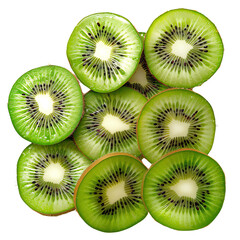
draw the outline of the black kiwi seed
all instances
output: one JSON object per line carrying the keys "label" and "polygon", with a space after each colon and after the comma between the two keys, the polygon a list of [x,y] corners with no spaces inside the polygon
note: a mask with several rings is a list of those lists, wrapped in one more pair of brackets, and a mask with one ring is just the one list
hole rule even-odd
{"label": "black kiwi seed", "polygon": [[[47,89],[49,90],[50,95],[54,100],[55,104],[54,105],[54,112],[49,116],[44,116],[43,118],[43,114],[37,114],[39,115],[34,114],[30,115],[33,120],[35,120],[36,126],[36,127],[40,128],[44,126],[44,127],[48,128],[53,126],[51,122],[51,120],[56,118],[57,115],[58,119],[56,122],[57,124],[60,120],[61,122],[61,117],[64,111],[66,106],[65,107],[64,103],[66,100],[65,94],[61,92],[57,92],[57,90],[51,91],[51,88]],[[26,106],[29,112],[32,113],[37,112],[38,106],[38,105],[35,99],[35,96],[42,93],[46,90],[46,86],[45,88],[42,87],[47,85],[43,84],[36,84],[32,90],[27,96],[24,92],[24,94],[22,94],[26,99]],[[52,86],[53,88],[54,86],[54,81],[51,82]]]}
{"label": "black kiwi seed", "polygon": [[[143,85],[140,81],[139,83],[138,75],[135,78],[135,73],[132,77],[125,85],[126,86],[134,89],[138,91],[142,94],[147,98],[149,99],[150,98],[154,95],[163,90],[167,89],[168,87],[162,84],[153,77],[148,68],[147,65],[145,58],[144,53],[143,53],[140,60],[139,67],[143,69],[145,73],[145,76],[147,84],[145,84]],[[146,35],[143,33],[139,34],[143,37]],[[136,75],[138,71],[139,71],[137,68]]]}

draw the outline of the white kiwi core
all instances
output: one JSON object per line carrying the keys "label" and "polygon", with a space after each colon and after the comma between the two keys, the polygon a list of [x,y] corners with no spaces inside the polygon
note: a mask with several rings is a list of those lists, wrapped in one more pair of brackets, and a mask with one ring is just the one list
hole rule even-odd
{"label": "white kiwi core", "polygon": [[189,178],[187,179],[182,179],[178,181],[175,185],[171,186],[170,187],[171,190],[175,191],[178,196],[181,197],[189,197],[195,199],[197,194],[198,188],[197,184],[196,183],[193,179]]}
{"label": "white kiwi core", "polygon": [[176,40],[172,46],[172,50],[171,53],[173,53],[175,55],[184,59],[186,59],[189,52],[193,47],[193,46],[189,44],[184,40]]}
{"label": "white kiwi core", "polygon": [[112,47],[107,45],[101,41],[100,41],[96,43],[96,46],[94,55],[95,57],[100,59],[104,61],[104,60],[106,61],[111,57]]}
{"label": "white kiwi core", "polygon": [[122,181],[112,186],[107,188],[106,191],[106,195],[110,204],[113,204],[122,198],[128,196],[125,190],[125,181]]}
{"label": "white kiwi core", "polygon": [[104,117],[101,125],[108,131],[112,134],[123,131],[131,129],[130,128],[130,126],[122,121],[120,118],[111,114],[106,114]]}
{"label": "white kiwi core", "polygon": [[65,169],[59,164],[61,163],[55,163],[51,162],[44,170],[43,179],[45,182],[50,182],[56,184],[60,184],[62,181],[64,177]]}
{"label": "white kiwi core", "polygon": [[168,125],[169,131],[169,137],[172,139],[178,137],[185,137],[187,136],[189,131],[190,123],[184,122],[182,122],[178,120],[173,119]]}
{"label": "white kiwi core", "polygon": [[53,103],[54,103],[52,99],[49,94],[37,94],[35,97],[35,99],[38,105],[39,109],[40,112],[46,115],[48,115],[52,113],[53,111]]}
{"label": "white kiwi core", "polygon": [[143,86],[144,88],[148,83],[146,76],[146,73],[144,69],[142,68],[141,64],[139,64],[137,69],[136,71],[129,81],[129,83],[134,84],[132,83],[137,83]]}

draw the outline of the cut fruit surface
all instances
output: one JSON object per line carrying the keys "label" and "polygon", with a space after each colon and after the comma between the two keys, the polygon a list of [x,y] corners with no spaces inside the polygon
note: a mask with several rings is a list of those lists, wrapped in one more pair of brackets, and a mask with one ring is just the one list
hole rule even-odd
{"label": "cut fruit surface", "polygon": [[223,55],[223,44],[220,36],[215,26],[207,17],[196,11],[185,9],[177,9],[166,12],[155,19],[146,33],[144,49],[145,57],[151,73],[161,82],[171,87],[190,88],[200,85],[211,77],[219,67],[221,63]]}
{"label": "cut fruit surface", "polygon": [[77,148],[72,140],[67,139],[62,142],[51,146],[44,146],[33,144],[29,145],[23,152],[18,160],[17,169],[17,179],[20,196],[29,207],[38,212],[45,215],[58,215],[70,211],[74,209],[74,204],[73,199],[74,189],[79,178],[82,173],[92,162],[84,156]]}
{"label": "cut fruit surface", "polygon": [[74,133],[74,139],[81,152],[92,160],[95,160],[108,153],[115,152],[124,152],[132,154],[136,156],[140,156],[140,152],[138,148],[136,133],[136,124],[139,113],[147,100],[145,97],[138,92],[132,89],[126,87],[122,87],[116,91],[109,93],[98,93],[91,91],[84,96],[85,102],[85,114],[80,122],[78,127]]}
{"label": "cut fruit surface", "polygon": [[80,86],[74,75],[62,67],[50,65],[31,70],[20,77],[13,86],[9,96],[8,107],[10,116],[14,127],[19,134],[21,136],[27,140],[37,144],[48,145],[60,142],[67,138],[74,130],[77,126],[81,118],[83,110],[83,98]]}
{"label": "cut fruit surface", "polygon": [[129,21],[121,16],[111,13],[97,13],[86,17],[79,22],[72,33],[68,42],[67,49],[67,56],[73,70],[81,82],[92,90],[99,92],[111,92],[121,87],[124,83],[128,81],[137,68],[139,62],[143,47],[141,39],[134,27]]}
{"label": "cut fruit surface", "polygon": [[182,148],[192,148],[207,153],[211,150],[213,144],[215,133],[215,119],[213,109],[206,99],[191,90],[181,89],[169,89],[158,94],[151,98],[144,106],[139,116],[137,127],[137,133],[139,146],[141,151],[148,161],[152,163],[160,159],[161,156],[169,152]]}
{"label": "cut fruit surface", "polygon": [[[164,85],[157,80],[155,78],[150,72],[148,69],[144,54],[144,52],[143,52],[137,69],[135,72],[129,80],[125,85],[126,86],[132,88],[136,90],[142,94],[148,99],[149,99],[153,96],[162,91],[169,88],[168,86]],[[144,42],[145,33],[141,32],[142,33],[139,33],[141,37],[143,42]]]}
{"label": "cut fruit surface", "polygon": [[151,166],[144,178],[142,188],[143,200],[149,212],[154,219],[160,223],[168,227],[179,230],[193,230],[205,227],[213,221],[218,214],[222,207],[225,195],[225,177],[221,168],[217,162],[205,154],[192,149],[185,149],[176,151],[165,156]]}
{"label": "cut fruit surface", "polygon": [[140,160],[128,154],[120,153],[112,153],[114,154],[109,154],[97,160],[88,168],[84,172],[77,183],[74,194],[74,200],[76,208],[79,214],[87,224],[96,229],[105,232],[117,232],[128,228],[136,224],[145,218],[147,214],[147,212],[141,200],[141,185],[143,177],[147,169],[141,162]]}

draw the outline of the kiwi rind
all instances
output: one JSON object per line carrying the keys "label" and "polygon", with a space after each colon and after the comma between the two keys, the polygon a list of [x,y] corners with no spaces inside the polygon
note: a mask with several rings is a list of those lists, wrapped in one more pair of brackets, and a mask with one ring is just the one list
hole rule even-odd
{"label": "kiwi rind", "polygon": [[[215,219],[219,213],[223,205],[225,196],[225,175],[220,165],[213,159],[207,154],[194,149],[184,148],[186,149],[180,149],[169,153],[161,157],[157,162],[153,163],[144,176],[142,184],[142,194],[143,202],[146,208],[154,219],[154,220],[167,227],[177,230],[196,230],[205,227],[211,223]],[[218,183],[212,184],[214,189],[217,185],[217,190],[215,190],[215,196],[211,199],[212,203],[211,210],[213,212],[202,213],[201,218],[198,213],[203,210],[207,209],[206,205],[209,205],[209,197],[208,200],[204,198],[205,201],[199,205],[190,205],[189,212],[193,211],[190,215],[191,220],[186,225],[185,219],[180,220],[173,212],[167,212],[166,207],[157,213],[153,211],[154,207],[150,206],[153,202],[146,203],[146,196],[150,190],[147,191],[145,188],[148,183],[146,185],[147,177],[148,181],[156,181],[157,176],[148,177],[148,176],[151,171],[156,166],[161,164],[165,161],[168,161],[168,157],[173,157],[171,163],[164,167],[161,167],[161,173],[166,172],[166,168],[173,170],[175,162],[174,161],[178,158],[179,154],[185,154],[186,156],[184,159],[186,166],[188,163],[186,159],[190,156],[195,154],[195,158],[200,158],[197,160],[192,158],[189,166],[192,164],[198,164],[202,165],[198,171],[196,176],[211,174],[208,172],[219,174],[216,176],[212,176],[212,182],[217,179]],[[184,199],[184,201],[190,201],[194,202],[196,200],[191,198],[185,197],[178,199]],[[176,210],[175,214],[180,214],[180,210]],[[212,190],[209,190],[208,194],[212,194]],[[161,211],[165,211],[166,212],[161,215]],[[196,212],[196,216],[195,220],[193,217]],[[202,168],[205,168],[205,172],[204,174]],[[195,207],[199,209],[194,212]],[[185,173],[183,169],[183,179]],[[185,206],[181,208],[185,211]],[[196,219],[199,216],[198,223]],[[175,178],[171,177],[175,182]],[[204,184],[204,180],[203,182],[199,184]],[[199,191],[203,191],[201,188]],[[219,201],[216,203],[217,199]],[[158,207],[155,205],[156,209]],[[154,193],[150,193],[153,195]],[[188,212],[184,213],[187,214]]]}
{"label": "kiwi rind", "polygon": [[[43,215],[52,216],[57,216],[71,211],[75,209],[73,200],[74,188],[81,174],[92,162],[84,156],[77,148],[73,141],[68,138],[60,143],[48,146],[33,144],[33,143],[26,147],[19,158],[17,165],[17,183],[20,196],[25,203],[33,210]],[[65,171],[63,179],[60,183],[55,183],[50,181],[45,181],[43,177],[45,168],[52,163],[58,163],[63,167]]]}
{"label": "kiwi rind", "polygon": [[[224,49],[221,37],[218,32],[215,25],[204,15],[196,11],[188,9],[181,8],[171,10],[164,13],[154,20],[146,33],[144,49],[145,56],[151,73],[161,82],[171,87],[187,88],[191,88],[202,85],[206,81],[217,71],[221,63]],[[154,49],[151,41],[156,42],[157,37],[164,34],[164,32],[170,34],[176,29],[170,30],[165,27],[170,26],[177,26],[181,25],[182,29],[184,29],[190,26],[190,21],[194,22],[194,26],[198,27],[197,23],[202,27],[199,34],[202,39],[209,41],[205,47],[209,47],[206,50],[202,49],[196,52],[198,56],[194,56],[195,60],[191,63],[187,62],[182,63],[183,58],[181,58],[181,64],[176,60],[167,62],[169,60],[165,58],[159,62],[158,57],[153,56]],[[195,32],[191,29],[189,38],[195,37]],[[179,69],[178,65],[181,65],[181,71]],[[182,69],[191,69],[188,71]],[[165,36],[165,39],[167,39],[168,35]],[[208,51],[206,54],[203,52]],[[159,34],[156,33],[157,30]]]}
{"label": "kiwi rind", "polygon": [[[103,93],[115,91],[127,82],[136,70],[143,49],[143,45],[140,36],[130,21],[123,17],[114,13],[106,12],[101,12],[99,13],[91,14],[80,21],[74,29],[69,39],[67,46],[67,56],[71,67],[80,81],[86,86],[92,90]],[[90,41],[98,39],[101,41],[101,31],[106,33],[106,28],[102,29],[98,32],[97,28],[103,28],[108,19],[111,23],[111,28],[112,28],[118,31],[122,26],[123,30],[120,34],[121,35],[124,31],[127,38],[131,35],[132,47],[129,48],[130,53],[125,53],[125,57],[127,57],[129,62],[122,67],[122,62],[114,60],[114,63],[111,62],[111,71],[106,70],[105,67],[101,67],[106,74],[98,73],[96,74],[100,76],[95,77],[95,69],[98,68],[97,60],[86,61],[86,57],[90,58],[93,51],[93,48],[90,53],[83,50],[84,44],[81,42],[83,38],[89,38]],[[120,48],[126,48],[128,42],[125,42]],[[116,40],[111,40],[110,43],[115,45]],[[109,61],[99,60],[104,64]],[[76,50],[81,44],[81,48],[78,52]],[[112,38],[111,31],[109,37],[109,39]],[[117,37],[114,36],[115,39],[120,36],[117,33]],[[113,76],[108,78],[108,73],[111,75]],[[95,47],[97,41],[93,44],[95,49]],[[89,30],[88,34],[84,32]],[[89,47],[88,43],[85,47]],[[89,66],[87,70],[85,66]],[[92,27],[93,32],[90,32]]]}
{"label": "kiwi rind", "polygon": [[[101,171],[102,172],[107,171],[102,165],[108,161],[108,165],[104,167],[109,166],[110,162],[114,163],[116,161],[116,165],[121,161],[117,158],[122,158],[121,163],[122,165],[125,162],[132,161],[137,164],[142,163],[138,166],[146,170],[147,172],[147,169],[138,158],[130,154],[124,153],[109,153],[95,161],[85,170],[79,179],[76,185],[74,193],[74,198],[75,208],[84,221],[90,226],[100,231],[107,232],[116,232],[124,230],[131,227],[144,219],[147,215],[147,211],[143,205],[136,211],[131,214],[136,214],[135,218],[132,218],[130,224],[125,224],[128,220],[127,216],[122,218],[124,221],[119,222],[111,223],[111,219],[109,221],[107,225],[101,225],[103,222],[106,223],[103,218],[102,221],[100,215],[94,217],[99,219],[98,224],[95,223],[86,219],[86,214],[88,213],[83,214],[81,209],[78,208],[84,204],[78,203],[78,197],[81,201],[82,198],[86,199],[87,197],[84,192],[78,193],[82,182],[85,181],[86,176],[93,171],[95,171],[94,168],[99,168],[94,177],[99,175]],[[124,160],[124,156],[128,158],[128,161]],[[117,212],[116,214],[121,214],[123,210],[119,213]],[[137,215],[138,212],[139,215],[141,211],[141,216]],[[127,211],[131,211],[130,207]],[[89,182],[92,179],[88,179]],[[105,216],[109,218],[109,215]],[[141,181],[139,183],[141,186]],[[89,205],[89,209],[91,209]],[[128,212],[125,213],[128,214]]]}
{"label": "kiwi rind", "polygon": [[[10,92],[8,102],[8,109],[13,126],[20,136],[29,141],[36,144],[49,145],[59,143],[71,135],[77,126],[83,114],[83,97],[81,87],[75,76],[68,70],[62,67],[53,65],[48,65],[33,69],[23,74],[14,84]],[[45,93],[49,94],[54,101],[53,106],[53,112],[48,115],[48,116],[43,113],[40,113],[35,97],[38,94],[45,94]],[[64,121],[64,125],[62,125],[62,121]]]}
{"label": "kiwi rind", "polygon": [[[151,163],[156,162],[161,156],[166,154],[169,152],[184,148],[192,148],[201,151],[205,153],[209,153],[213,145],[215,134],[215,128],[216,128],[214,112],[210,104],[204,97],[197,93],[189,89],[171,88],[159,93],[155,95],[146,102],[141,111],[137,123],[137,136],[139,149],[140,149],[143,156]],[[173,97],[177,97],[177,92],[180,92],[182,96],[189,95],[189,98],[185,100],[197,104],[196,106],[199,107],[200,101],[204,103],[205,108],[201,109],[208,115],[209,119],[204,126],[205,130],[205,134],[204,138],[207,141],[203,142],[203,136],[200,140],[201,145],[199,147],[199,142],[196,142],[195,145],[186,143],[183,140],[183,145],[175,147],[175,149],[173,145],[170,149],[163,149],[163,152],[154,139],[150,140],[150,142],[147,142],[148,138],[140,136],[145,134],[149,134],[149,129],[142,130],[146,127],[146,123],[143,124],[141,118],[144,118],[144,112],[146,116],[147,114],[149,119],[149,114],[152,113],[157,114],[157,108],[164,101],[160,100],[158,106],[154,107],[149,111],[146,110],[149,104],[164,95],[165,100],[169,101]],[[158,133],[155,137],[161,138],[163,133]],[[145,150],[145,147],[148,147],[152,145],[151,150]],[[189,100],[195,97],[195,101]],[[166,97],[169,92],[171,96]],[[156,115],[152,120],[157,119]],[[152,149],[156,149],[155,153]],[[188,108],[190,106],[184,106]],[[177,101],[179,102],[178,96]],[[195,114],[193,112],[193,117]]]}

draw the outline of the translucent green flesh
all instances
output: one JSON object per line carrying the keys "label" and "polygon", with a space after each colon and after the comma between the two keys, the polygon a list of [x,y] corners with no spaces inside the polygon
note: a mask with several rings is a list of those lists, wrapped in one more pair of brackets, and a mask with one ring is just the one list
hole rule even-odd
{"label": "translucent green flesh", "polygon": [[[46,66],[31,70],[19,78],[12,88],[11,93],[10,91],[8,106],[10,115],[14,126],[17,132],[24,138],[34,143],[46,145],[57,143],[65,139],[73,132],[81,118],[83,107],[83,102],[81,89],[76,79],[70,72],[63,68],[55,66]],[[53,102],[53,111],[51,114],[47,115],[39,111],[39,106],[35,98],[40,94],[48,94]]]}
{"label": "translucent green flesh", "polygon": [[[67,55],[72,68],[75,73],[81,82],[91,89],[98,92],[110,92],[119,88],[129,79],[136,69],[141,55],[143,46],[140,38],[135,29],[129,21],[122,17],[111,13],[100,13],[91,15],[83,19],[75,28],[69,40],[67,48]],[[97,46],[99,42],[111,48],[111,53],[109,59],[102,59],[95,55]]]}
{"label": "translucent green flesh", "polygon": [[[144,55],[142,55],[139,65],[145,71],[140,74],[143,74],[142,78],[145,78],[145,80],[147,83],[146,85],[141,84],[141,82],[133,82],[133,83],[128,81],[125,85],[126,86],[136,90],[142,94],[148,99],[164,90],[168,89],[169,87],[164,85],[155,79],[151,73],[149,72]],[[133,76],[131,77],[135,77],[134,75],[137,74],[138,68]]]}
{"label": "translucent green flesh", "polygon": [[[141,162],[129,156],[119,155],[114,155],[116,156],[109,157],[101,161],[95,166],[85,175],[78,188],[76,194],[76,209],[85,222],[92,227],[98,230],[106,232],[114,232],[123,230],[132,226],[144,219],[147,214],[147,212],[141,200],[141,185],[143,176],[147,169]],[[110,202],[107,190],[121,182],[123,182],[126,195],[124,197],[120,198],[113,203]]]}
{"label": "translucent green flesh", "polygon": [[[140,60],[139,67],[128,82],[124,85],[131,88],[132,88],[136,90],[142,94],[148,99],[160,92],[170,87],[164,85],[155,79],[148,69],[148,67],[145,58],[144,52],[143,52]],[[145,33],[144,32],[140,32],[139,34],[144,44]],[[136,79],[139,77],[141,79]]]}
{"label": "translucent green flesh", "polygon": [[[144,50],[147,63],[152,74],[161,82],[172,87],[178,87],[191,88],[200,85],[211,77],[219,67],[222,60],[223,52],[223,46],[221,38],[214,24],[204,16],[198,12],[185,9],[178,9],[176,10],[169,11],[157,18],[150,27],[146,35]],[[188,53],[186,58],[181,57],[172,52],[172,46],[178,40],[183,40],[193,48]]]}
{"label": "translucent green flesh", "polygon": [[[88,157],[93,160],[94,160],[108,153],[115,152],[123,152],[132,154],[136,156],[140,155],[137,142],[136,133],[136,123],[141,109],[146,102],[146,98],[136,91],[126,87],[122,87],[122,88],[114,92],[107,94],[96,93],[92,91],[88,92],[85,96],[85,114],[74,134],[74,138],[75,142],[81,151]],[[118,118],[130,128],[124,131],[118,130],[114,133],[110,132],[102,125],[104,118],[109,114]],[[114,124],[113,122],[108,124]]]}
{"label": "translucent green flesh", "polygon": [[[17,179],[20,196],[27,205],[34,210],[40,213],[48,215],[57,215],[73,209],[74,208],[73,195],[76,183],[82,173],[91,163],[91,161],[81,154],[73,142],[73,141],[67,139],[61,143],[49,146],[43,146],[32,144],[27,147],[23,152],[18,161],[17,170]],[[44,173],[51,164],[59,164],[64,170],[64,175],[63,180],[59,183],[49,181],[45,181]],[[59,176],[51,176],[53,179]]]}
{"label": "translucent green flesh", "polygon": [[[161,156],[169,152],[182,148],[192,148],[207,153],[210,151],[214,140],[215,132],[215,119],[213,111],[209,103],[201,96],[189,90],[179,89],[172,89],[161,93],[152,98],[144,107],[139,117],[137,128],[139,146],[144,156],[152,163],[160,159]],[[171,137],[170,132],[170,127],[171,123],[176,121],[188,125],[188,130],[186,135],[181,136]],[[177,128],[173,131],[177,131]]]}
{"label": "translucent green flesh", "polygon": [[[225,193],[225,179],[224,174],[218,163],[206,155],[201,153],[189,150],[185,150],[171,154],[162,159],[152,166],[145,176],[143,187],[143,196],[144,202],[149,212],[156,221],[168,227],[180,230],[192,230],[201,228],[206,226],[213,221],[221,209],[223,204]],[[196,198],[187,197],[185,196],[178,196],[175,191],[170,188],[181,180],[189,178],[196,182],[198,188]]]}

